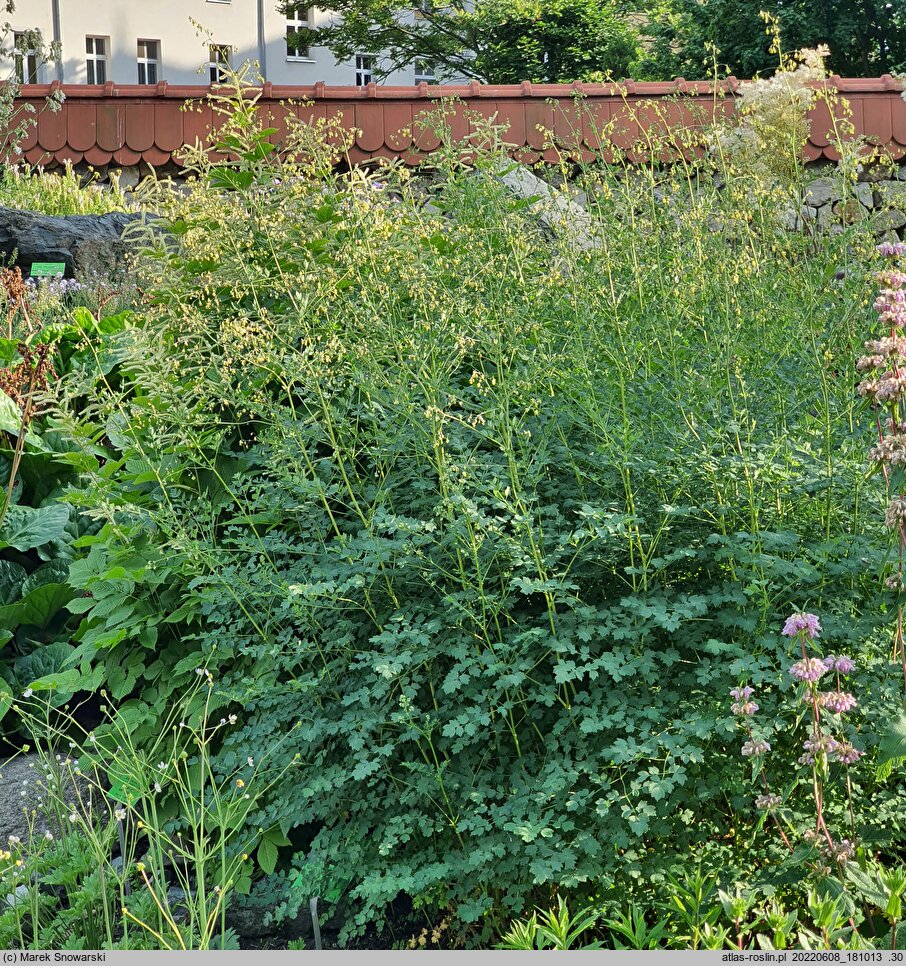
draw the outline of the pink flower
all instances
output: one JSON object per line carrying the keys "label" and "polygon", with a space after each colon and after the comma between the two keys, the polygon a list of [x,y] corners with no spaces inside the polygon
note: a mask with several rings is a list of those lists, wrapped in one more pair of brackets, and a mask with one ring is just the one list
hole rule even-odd
{"label": "pink flower", "polygon": [[888,257],[894,257],[906,254],[906,243],[900,242],[893,243],[887,242],[883,242],[877,246],[877,251],[881,254]]}
{"label": "pink flower", "polygon": [[769,751],[771,747],[769,743],[762,740],[750,740],[743,744],[741,750],[742,755],[748,757],[757,757],[765,754]]}
{"label": "pink flower", "polygon": [[861,758],[864,753],[853,746],[851,742],[847,741],[843,741],[836,744],[830,755],[831,759],[845,765],[850,765],[854,764]]}
{"label": "pink flower", "polygon": [[857,706],[857,701],[851,694],[839,691],[832,692],[824,692],[818,695],[819,705],[836,714],[844,713]]}
{"label": "pink flower", "polygon": [[828,671],[823,659],[817,658],[805,658],[790,667],[788,673],[799,680],[815,683]]}
{"label": "pink flower", "polygon": [[793,613],[786,621],[781,633],[785,636],[792,637],[797,635],[800,631],[804,631],[810,639],[816,638],[819,634],[821,630],[819,619],[816,615],[807,613]]}
{"label": "pink flower", "polygon": [[845,655],[839,655],[834,662],[834,670],[843,675],[847,675],[855,669],[855,662],[849,657]]}
{"label": "pink flower", "polygon": [[731,710],[734,715],[745,716],[752,716],[759,710],[759,706],[754,702],[748,701],[732,703]]}
{"label": "pink flower", "polygon": [[750,686],[740,686],[742,687],[737,687],[730,690],[731,697],[733,697],[735,701],[739,702],[748,700],[754,692]]}

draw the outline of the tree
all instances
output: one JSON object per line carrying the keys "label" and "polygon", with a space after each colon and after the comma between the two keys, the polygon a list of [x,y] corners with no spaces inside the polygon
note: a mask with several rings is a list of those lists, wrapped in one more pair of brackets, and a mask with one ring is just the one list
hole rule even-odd
{"label": "tree", "polygon": [[[349,60],[357,53],[370,52],[379,55],[374,74],[377,80],[418,61],[430,64],[439,78],[468,77],[488,83],[565,82],[629,76],[641,51],[638,35],[619,0],[458,0],[423,0],[416,10],[408,0],[323,0],[317,7],[336,16],[328,25],[298,31],[300,43],[328,47],[338,59]],[[282,7],[298,6],[289,0]]]}
{"label": "tree", "polygon": [[906,70],[906,0],[657,0],[649,7],[647,32],[654,38],[646,61],[639,66],[647,75],[705,77],[713,73],[715,58],[711,47],[717,47],[716,61],[721,72],[745,78],[777,68],[777,57],[769,52],[771,41],[759,12],[764,10],[776,19],[785,49],[814,48],[825,43],[831,50],[828,69],[843,76],[872,76]]}

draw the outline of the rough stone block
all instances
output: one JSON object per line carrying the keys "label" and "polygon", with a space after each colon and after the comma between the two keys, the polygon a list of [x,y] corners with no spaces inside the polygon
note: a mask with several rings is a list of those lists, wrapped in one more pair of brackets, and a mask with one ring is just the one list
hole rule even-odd
{"label": "rough stone block", "polygon": [[853,188],[853,193],[856,199],[866,208],[871,208],[874,204],[874,186],[870,183],[857,183]]}
{"label": "rough stone block", "polygon": [[815,207],[820,207],[829,203],[839,198],[839,193],[836,182],[830,178],[819,178],[809,184],[806,190],[805,199],[805,204]]}

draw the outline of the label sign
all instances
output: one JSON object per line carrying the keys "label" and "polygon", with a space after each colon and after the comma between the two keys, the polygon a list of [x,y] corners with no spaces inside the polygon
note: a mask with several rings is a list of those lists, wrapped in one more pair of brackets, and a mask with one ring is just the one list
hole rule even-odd
{"label": "label sign", "polygon": [[31,265],[30,274],[31,277],[54,277],[65,274],[65,263],[59,262],[36,262]]}

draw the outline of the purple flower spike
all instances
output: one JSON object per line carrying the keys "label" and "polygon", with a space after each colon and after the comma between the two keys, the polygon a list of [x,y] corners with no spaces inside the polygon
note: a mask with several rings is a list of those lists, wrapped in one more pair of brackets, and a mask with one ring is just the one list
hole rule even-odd
{"label": "purple flower spike", "polygon": [[834,665],[834,670],[841,674],[846,675],[850,674],[855,668],[855,663],[849,656],[841,655],[836,658]]}
{"label": "purple flower spike", "polygon": [[817,658],[806,658],[794,664],[789,669],[789,674],[799,680],[813,683],[818,681],[828,670],[823,659]]}
{"label": "purple flower spike", "polygon": [[737,687],[730,690],[731,697],[733,697],[736,702],[744,702],[748,700],[754,692],[750,686],[744,686],[740,687]]}
{"label": "purple flower spike", "polygon": [[797,635],[801,631],[805,631],[810,640],[816,638],[821,630],[819,619],[817,615],[805,613],[793,613],[786,621],[781,633],[785,636],[792,637]]}

